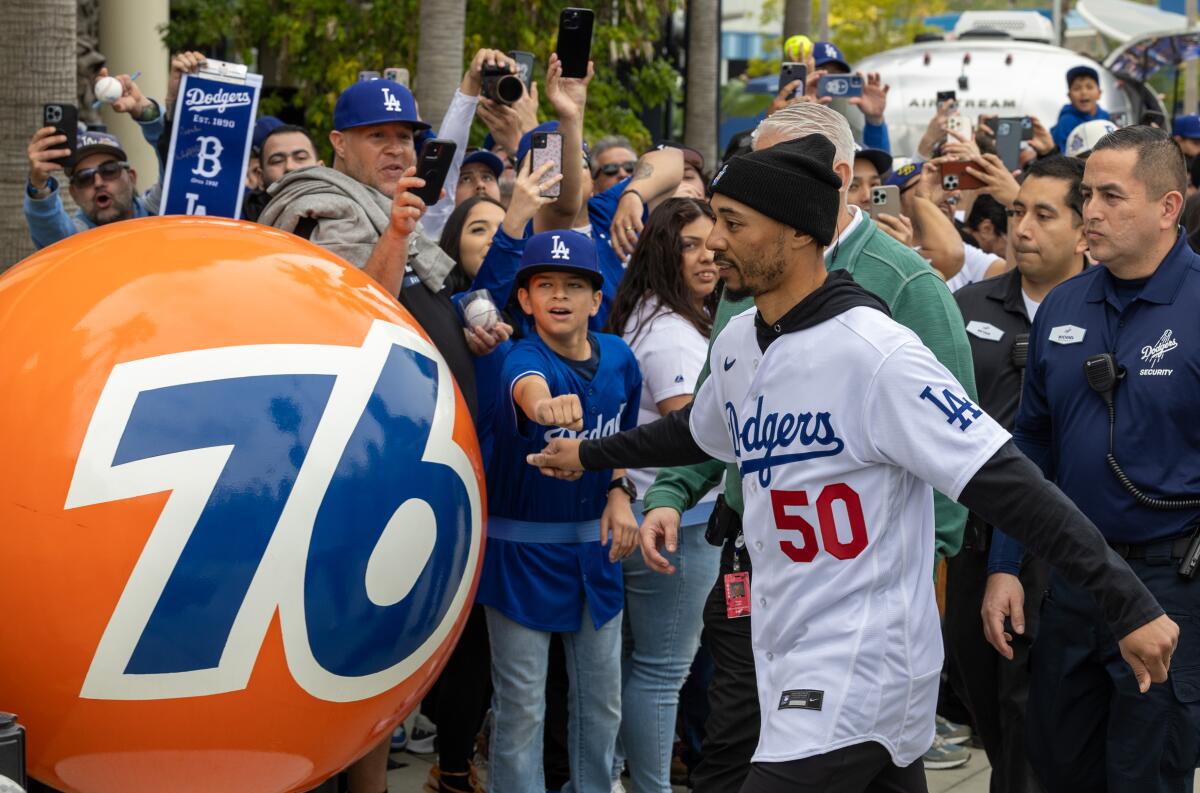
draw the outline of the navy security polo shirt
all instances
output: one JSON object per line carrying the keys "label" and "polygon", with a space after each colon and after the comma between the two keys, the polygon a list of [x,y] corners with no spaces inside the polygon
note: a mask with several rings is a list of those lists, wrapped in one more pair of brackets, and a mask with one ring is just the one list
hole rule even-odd
{"label": "navy security polo shirt", "polygon": [[[1056,287],[1041,305],[1031,329],[1025,383],[1014,434],[1015,441],[1113,543],[1141,544],[1185,534],[1200,520],[1200,509],[1162,511],[1140,506],[1121,485],[1106,462],[1110,419],[1103,399],[1087,383],[1083,367],[1085,359],[1098,353],[1112,352],[1126,374],[1115,389],[1114,457],[1139,490],[1154,498],[1200,497],[1200,257],[1189,248],[1184,234],[1179,234],[1173,248],[1134,298],[1120,293],[1107,267],[1094,267]],[[988,572],[1019,570],[1020,545],[996,532]]]}

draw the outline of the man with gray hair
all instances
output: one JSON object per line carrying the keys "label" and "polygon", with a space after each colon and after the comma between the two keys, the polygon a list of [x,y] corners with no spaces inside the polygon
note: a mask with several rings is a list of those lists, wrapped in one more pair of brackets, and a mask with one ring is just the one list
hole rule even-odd
{"label": "man with gray hair", "polygon": [[593,194],[599,194],[621,181],[634,174],[638,158],[631,142],[623,135],[609,135],[601,138],[595,142],[590,153],[591,169],[593,180]]}
{"label": "man with gray hair", "polygon": [[[754,605],[727,596],[726,581],[745,583],[743,591],[754,592],[750,585],[751,563],[741,530],[742,496],[738,468],[713,460],[696,465],[664,469],[644,497],[643,554],[649,559],[655,538],[666,537],[666,549],[672,558],[677,547],[680,517],[725,476],[725,492],[710,523],[708,539],[723,546],[720,573],[704,607],[704,642],[714,659],[715,672],[709,691],[710,706],[701,761],[691,775],[695,793],[737,793],[747,775],[758,740],[760,715],[749,620],[743,619]],[[975,400],[975,382],[969,346],[959,310],[945,284],[917,254],[882,231],[866,213],[846,202],[853,170],[854,142],[845,117],[822,105],[801,100],[774,113],[754,133],[753,149],[760,150],[817,132],[835,145],[834,170],[841,182],[835,237],[824,253],[826,270],[845,269],[859,285],[881,297],[895,320],[911,328]],[[967,511],[939,494],[935,496],[935,550],[938,558],[954,555],[959,550]],[[710,346],[731,318],[754,306],[750,297],[735,301],[724,295],[713,322]],[[710,372],[706,364],[695,387],[697,391]]]}

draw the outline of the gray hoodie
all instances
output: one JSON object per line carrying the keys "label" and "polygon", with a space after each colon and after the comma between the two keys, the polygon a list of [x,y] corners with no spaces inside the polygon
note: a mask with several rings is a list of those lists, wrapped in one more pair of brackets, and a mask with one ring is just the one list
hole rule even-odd
{"label": "gray hoodie", "polygon": [[[291,172],[270,187],[271,200],[260,215],[258,222],[292,233],[302,217],[310,217],[318,221],[309,240],[361,268],[365,265],[390,220],[391,198],[339,171],[327,167],[317,166]],[[435,292],[440,291],[455,262],[432,240],[426,236],[419,223],[417,231],[409,240],[409,265],[427,288]]]}

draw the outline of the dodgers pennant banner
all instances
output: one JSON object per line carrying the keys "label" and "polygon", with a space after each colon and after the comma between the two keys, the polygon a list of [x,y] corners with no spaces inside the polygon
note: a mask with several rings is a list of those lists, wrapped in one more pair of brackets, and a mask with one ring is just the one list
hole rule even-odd
{"label": "dodgers pennant banner", "polygon": [[182,79],[174,112],[175,118],[164,180],[164,192],[161,202],[161,215],[202,215],[240,218],[246,171],[262,80],[261,75],[247,74],[245,81],[232,82],[200,75],[187,74]]}

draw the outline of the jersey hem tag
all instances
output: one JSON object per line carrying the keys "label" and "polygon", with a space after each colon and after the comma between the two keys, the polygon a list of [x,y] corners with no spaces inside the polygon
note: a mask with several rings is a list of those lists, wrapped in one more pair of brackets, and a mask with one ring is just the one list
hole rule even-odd
{"label": "jersey hem tag", "polygon": [[824,692],[820,690],[798,689],[800,690],[786,690],[782,692],[778,709],[804,709],[818,711],[822,710]]}

